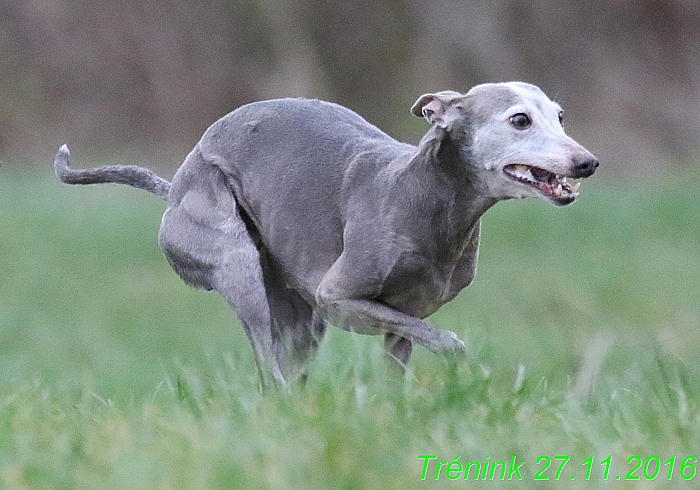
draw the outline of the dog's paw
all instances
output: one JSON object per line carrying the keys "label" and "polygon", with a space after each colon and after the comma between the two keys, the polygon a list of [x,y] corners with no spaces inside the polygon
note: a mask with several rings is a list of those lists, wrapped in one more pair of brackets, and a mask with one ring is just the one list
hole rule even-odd
{"label": "dog's paw", "polygon": [[447,330],[441,330],[439,344],[438,353],[445,356],[452,357],[456,357],[464,355],[466,348],[464,342],[454,332]]}

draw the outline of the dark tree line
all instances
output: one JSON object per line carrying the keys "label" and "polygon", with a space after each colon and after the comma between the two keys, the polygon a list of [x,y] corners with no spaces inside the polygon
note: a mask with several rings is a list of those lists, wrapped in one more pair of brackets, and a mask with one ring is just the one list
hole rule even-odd
{"label": "dark tree line", "polygon": [[492,2],[469,2],[462,0],[374,0],[370,1],[286,0],[214,0],[205,3],[182,0],[117,0],[109,2],[82,0],[0,0],[0,152],[8,163],[44,158],[65,141],[99,154],[121,157],[137,155],[165,161],[173,171],[210,122],[242,104],[259,99],[283,96],[306,96],[333,100],[350,107],[395,136],[415,143],[426,126],[410,117],[407,109],[421,93],[449,88],[464,91],[476,83],[517,79],[536,83],[566,108],[568,130],[611,167],[626,172],[636,168],[659,169],[685,164],[700,153],[700,35],[700,7],[690,0],[499,0]]}

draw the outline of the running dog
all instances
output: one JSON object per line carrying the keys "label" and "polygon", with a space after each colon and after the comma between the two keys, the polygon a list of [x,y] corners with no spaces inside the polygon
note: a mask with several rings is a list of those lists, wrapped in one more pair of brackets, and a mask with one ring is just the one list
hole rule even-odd
{"label": "running dog", "polygon": [[81,170],[69,169],[69,150],[64,144],[53,161],[58,178],[69,184],[116,182],[147,190],[168,201],[157,240],[173,269],[191,286],[219,292],[236,313],[253,348],[262,386],[282,385],[297,377],[304,379],[328,324],[361,334],[384,335],[387,362],[404,367],[416,343],[437,354],[457,355],[465,346],[454,332],[434,328],[423,321],[472,282],[476,271],[481,216],[500,199],[536,197],[562,207],[575,201],[580,184],[567,181],[592,176],[599,164],[596,158],[564,133],[561,107],[535,86],[517,82],[478,85],[464,95],[450,90],[421,96],[410,111],[433,125],[417,146],[400,143],[343,106],[315,100],[285,99],[257,102],[238,108],[209,127],[177,172],[171,184],[141,166],[112,166]]}

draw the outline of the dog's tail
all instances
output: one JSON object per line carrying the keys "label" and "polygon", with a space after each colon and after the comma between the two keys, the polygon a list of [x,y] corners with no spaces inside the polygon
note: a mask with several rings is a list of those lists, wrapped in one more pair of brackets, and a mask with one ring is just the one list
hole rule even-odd
{"label": "dog's tail", "polygon": [[170,190],[171,184],[146,168],[130,165],[114,165],[88,169],[74,170],[69,167],[70,153],[67,145],[62,145],[54,159],[54,169],[56,174],[63,183],[72,184],[116,183],[129,185],[153,193],[166,201]]}

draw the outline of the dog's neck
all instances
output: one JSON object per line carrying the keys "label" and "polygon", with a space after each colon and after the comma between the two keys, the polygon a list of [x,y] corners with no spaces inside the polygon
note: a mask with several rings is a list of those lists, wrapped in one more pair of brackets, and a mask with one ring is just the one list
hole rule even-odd
{"label": "dog's neck", "polygon": [[421,173],[425,172],[433,176],[436,181],[451,189],[455,200],[454,205],[460,209],[460,223],[468,229],[478,222],[481,216],[498,201],[486,193],[480,180],[480,176],[471,161],[468,146],[462,141],[455,140],[449,131],[435,125],[423,138],[407,167],[413,172]]}

